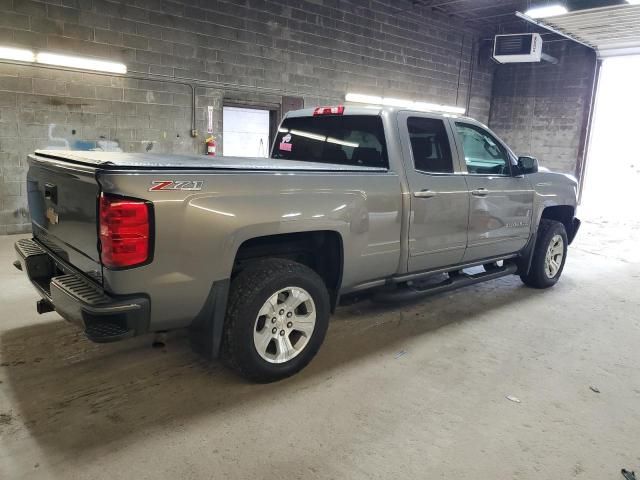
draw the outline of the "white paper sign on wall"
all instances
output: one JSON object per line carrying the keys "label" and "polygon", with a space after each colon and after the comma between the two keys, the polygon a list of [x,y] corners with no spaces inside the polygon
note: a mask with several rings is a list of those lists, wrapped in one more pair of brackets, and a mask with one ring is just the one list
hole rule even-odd
{"label": "white paper sign on wall", "polygon": [[212,134],[213,132],[213,106],[208,106],[207,109],[207,133]]}

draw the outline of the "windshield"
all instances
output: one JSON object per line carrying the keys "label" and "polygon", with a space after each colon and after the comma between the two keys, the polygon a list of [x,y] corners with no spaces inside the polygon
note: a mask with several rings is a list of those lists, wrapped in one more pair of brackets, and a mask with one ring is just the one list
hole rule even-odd
{"label": "windshield", "polygon": [[351,115],[345,116],[333,115],[331,116],[296,117],[285,119],[280,127],[274,143],[272,154],[273,158],[346,165],[388,168],[388,162],[384,132],[381,117],[372,115]]}

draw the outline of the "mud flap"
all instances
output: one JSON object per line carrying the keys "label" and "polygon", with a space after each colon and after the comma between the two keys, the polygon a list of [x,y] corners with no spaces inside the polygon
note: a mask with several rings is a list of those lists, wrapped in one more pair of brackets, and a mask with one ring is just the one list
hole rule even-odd
{"label": "mud flap", "polygon": [[219,355],[222,339],[230,280],[227,279],[213,283],[205,304],[200,312],[196,317],[189,328],[189,333],[191,345],[194,351],[208,359],[216,359]]}

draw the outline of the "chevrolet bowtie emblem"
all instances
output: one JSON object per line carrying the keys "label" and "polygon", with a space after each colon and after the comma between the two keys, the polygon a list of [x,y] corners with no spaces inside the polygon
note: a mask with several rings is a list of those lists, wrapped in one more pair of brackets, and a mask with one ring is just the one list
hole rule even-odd
{"label": "chevrolet bowtie emblem", "polygon": [[59,217],[58,215],[52,207],[48,208],[46,212],[46,216],[50,223],[50,224],[54,225],[59,223]]}

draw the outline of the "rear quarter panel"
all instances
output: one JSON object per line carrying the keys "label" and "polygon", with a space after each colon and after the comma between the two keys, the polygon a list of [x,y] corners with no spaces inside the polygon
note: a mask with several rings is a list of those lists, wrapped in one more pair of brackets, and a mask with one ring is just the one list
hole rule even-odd
{"label": "rear quarter panel", "polygon": [[[342,285],[343,291],[370,280],[388,276],[399,271],[402,204],[400,180],[394,172],[361,173],[341,172],[173,172],[139,173],[110,171],[98,177],[104,191],[153,201],[155,216],[154,260],[146,266],[122,271],[104,271],[105,287],[113,293],[122,294],[145,292],[151,296],[151,330],[157,330],[187,326],[202,309],[213,282],[230,277],[236,253],[243,242],[251,238],[277,234],[326,230],[338,232],[342,238],[344,262]],[[148,191],[153,180],[203,181],[202,191]]]}

